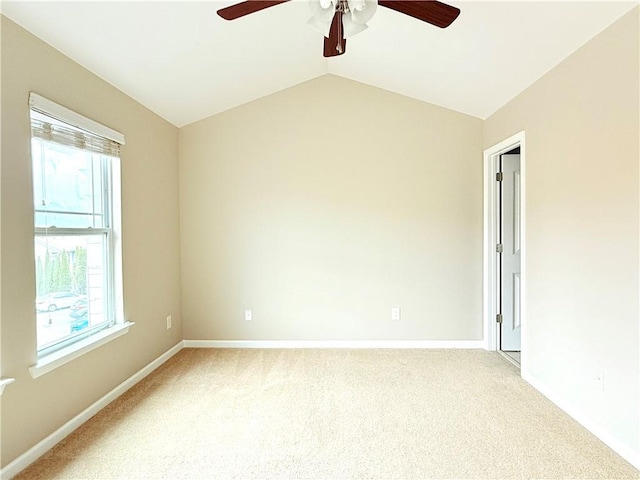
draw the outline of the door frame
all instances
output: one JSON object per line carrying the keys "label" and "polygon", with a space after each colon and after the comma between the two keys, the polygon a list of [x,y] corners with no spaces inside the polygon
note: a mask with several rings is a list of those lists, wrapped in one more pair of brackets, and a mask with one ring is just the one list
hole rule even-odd
{"label": "door frame", "polygon": [[526,312],[526,207],[526,163],[525,132],[524,130],[485,150],[483,167],[484,175],[484,217],[483,224],[484,230],[483,253],[483,305],[484,341],[486,350],[497,351],[499,330],[496,320],[497,308],[497,254],[496,250],[497,238],[497,223],[498,219],[497,208],[498,187],[496,177],[499,156],[519,146],[520,150],[521,190],[520,218],[521,218],[521,296],[520,302],[521,312],[521,371],[523,371],[526,360],[527,331]]}

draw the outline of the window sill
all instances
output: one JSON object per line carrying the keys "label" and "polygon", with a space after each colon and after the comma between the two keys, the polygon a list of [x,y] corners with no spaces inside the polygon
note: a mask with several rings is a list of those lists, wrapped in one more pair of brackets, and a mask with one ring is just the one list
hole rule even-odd
{"label": "window sill", "polygon": [[126,322],[123,324],[118,324],[112,327],[90,336],[71,345],[43,357],[39,359],[37,363],[29,368],[30,373],[33,378],[37,378],[89,352],[127,333],[134,322]]}
{"label": "window sill", "polygon": [[0,379],[0,396],[3,393],[6,386],[14,382],[16,380],[13,378],[3,378],[5,379]]}

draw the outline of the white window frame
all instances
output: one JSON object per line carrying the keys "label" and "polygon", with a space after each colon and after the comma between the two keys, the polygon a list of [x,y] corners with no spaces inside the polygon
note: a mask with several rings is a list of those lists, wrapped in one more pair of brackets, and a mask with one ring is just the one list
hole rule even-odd
{"label": "white window frame", "polygon": [[[53,346],[37,350],[38,362],[30,368],[31,377],[36,378],[128,332],[133,323],[125,321],[123,303],[121,219],[120,161],[118,156],[110,162],[108,183],[110,192],[107,206],[110,224],[107,229],[100,229],[106,234],[109,252],[109,263],[106,268],[108,279],[108,298],[110,318],[103,328],[90,330],[83,334],[62,340]],[[92,134],[111,140],[121,145],[126,143],[122,134],[43,97],[35,93],[31,93],[29,99],[30,110],[36,111]],[[50,235],[81,234],[81,229],[60,228],[49,232]],[[42,228],[34,228],[34,239],[44,233]]]}

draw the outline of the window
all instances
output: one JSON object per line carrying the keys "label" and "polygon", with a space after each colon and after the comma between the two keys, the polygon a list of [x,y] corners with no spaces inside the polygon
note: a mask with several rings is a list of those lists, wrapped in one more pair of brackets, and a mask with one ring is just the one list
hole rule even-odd
{"label": "window", "polygon": [[31,94],[31,136],[34,210],[37,340],[38,356],[46,355],[114,325],[122,321],[120,284],[119,243],[117,238],[119,227],[119,149],[124,140],[120,134],[34,94]]}

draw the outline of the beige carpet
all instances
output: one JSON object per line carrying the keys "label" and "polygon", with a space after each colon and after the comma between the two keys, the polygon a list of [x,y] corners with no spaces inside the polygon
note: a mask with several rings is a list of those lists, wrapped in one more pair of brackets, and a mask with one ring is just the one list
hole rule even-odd
{"label": "beige carpet", "polygon": [[640,473],[519,378],[518,372],[497,354],[483,351],[431,350],[231,350],[185,349],[85,424],[16,479],[212,479],[219,478],[294,479],[561,478],[640,478]]}

